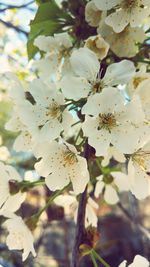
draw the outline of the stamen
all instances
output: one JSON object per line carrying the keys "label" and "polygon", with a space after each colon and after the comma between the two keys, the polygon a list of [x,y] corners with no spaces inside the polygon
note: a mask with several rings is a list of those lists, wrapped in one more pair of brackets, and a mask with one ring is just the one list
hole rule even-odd
{"label": "stamen", "polygon": [[63,155],[64,164],[65,166],[68,165],[74,165],[75,162],[76,164],[77,160],[78,162],[76,154],[69,150],[67,151],[65,151]]}
{"label": "stamen", "polygon": [[111,113],[107,113],[109,114],[99,114],[99,129],[105,129],[109,131],[114,127],[116,126],[116,121],[115,116]]}

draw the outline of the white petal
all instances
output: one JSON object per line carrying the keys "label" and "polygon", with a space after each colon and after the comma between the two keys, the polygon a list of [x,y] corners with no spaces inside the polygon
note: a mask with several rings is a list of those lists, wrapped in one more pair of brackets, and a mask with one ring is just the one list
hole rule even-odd
{"label": "white petal", "polygon": [[36,46],[41,50],[47,52],[51,52],[49,51],[55,48],[55,42],[54,37],[50,36],[41,36],[43,35],[39,36],[35,39],[34,44]]}
{"label": "white petal", "polygon": [[64,170],[66,169],[61,169],[63,170],[57,170],[50,175],[46,177],[45,182],[47,186],[51,191],[60,190],[64,188],[67,184],[69,184],[70,181],[68,177],[67,171]]}
{"label": "white petal", "polygon": [[136,168],[135,175],[134,179],[135,179],[133,184],[133,180],[132,182],[131,191],[135,196],[137,199],[142,200],[149,196],[150,194],[150,183],[148,175],[142,170],[140,168]]}
{"label": "white petal", "polygon": [[98,219],[96,214],[93,208],[87,203],[86,209],[85,222],[85,227],[87,227],[91,225],[94,227],[97,227]]}
{"label": "white petal", "polygon": [[67,99],[72,99],[76,101],[82,98],[86,98],[89,93],[91,86],[88,82],[84,77],[78,77],[72,76],[66,75],[68,76],[64,76],[60,83],[60,87],[64,95]]}
{"label": "white petal", "polygon": [[99,8],[101,10],[109,10],[114,7],[118,4],[122,2],[122,0],[111,0],[113,1],[107,0],[94,0],[94,2],[98,9]]}
{"label": "white petal", "polygon": [[106,16],[105,23],[114,28],[112,29],[117,33],[122,32],[124,29],[128,24],[130,20],[130,15],[129,13],[124,11],[125,10],[120,10],[116,11],[117,12],[110,14],[107,18]]}
{"label": "white petal", "polygon": [[115,178],[114,182],[117,186],[120,192],[121,191],[128,191],[130,189],[130,185],[128,180],[128,176],[125,174],[121,172],[111,172],[111,175]]}
{"label": "white petal", "polygon": [[148,18],[146,17],[149,16],[150,12],[150,8],[136,7],[132,10],[132,14],[130,19],[130,23],[131,27],[135,27],[140,25],[143,21],[144,23],[144,19]]}
{"label": "white petal", "polygon": [[87,48],[80,48],[79,50],[75,50],[72,54],[70,59],[71,63],[73,69],[77,76],[84,77],[88,80],[91,81],[95,81],[98,73],[99,72],[100,64],[94,52]]}
{"label": "white petal", "polygon": [[140,255],[136,255],[132,264],[131,264],[127,267],[149,267],[150,262],[145,258]]}
{"label": "white petal", "polygon": [[87,169],[87,163],[85,159],[86,158],[78,157],[78,162],[75,167],[76,168],[73,168],[69,171],[69,175],[72,182],[73,188],[74,193],[77,195],[81,193],[85,190],[85,188],[89,181],[89,173]]}
{"label": "white petal", "polygon": [[[133,123],[137,124],[144,121],[145,117],[144,110],[143,112],[142,105],[140,99],[138,95],[135,95],[129,103],[125,105],[125,110],[123,114],[122,112],[122,119],[124,119],[124,121],[129,121],[129,118],[132,123]],[[138,117],[137,115],[138,113]]]}
{"label": "white petal", "polygon": [[[100,113],[104,113],[108,114],[109,113],[113,113],[117,106],[124,105],[124,100],[119,91],[117,88],[109,87],[105,87],[102,92],[98,94],[98,93],[89,97],[87,103],[83,106],[82,111],[83,114],[87,114],[92,115],[94,116],[99,114]],[[94,102],[94,106],[93,104]]]}
{"label": "white petal", "polygon": [[51,141],[57,138],[58,136],[59,138],[60,133],[63,129],[63,128],[61,124],[57,119],[52,119],[54,120],[49,121],[42,127],[40,131],[41,141],[43,140],[47,141]]}
{"label": "white petal", "polygon": [[87,139],[89,140],[89,144],[94,147],[96,151],[96,155],[98,156],[102,156],[106,155],[108,148],[110,144],[110,141],[111,137],[109,132],[105,130],[100,130],[98,135],[95,136],[91,136]]}
{"label": "white petal", "polygon": [[[26,197],[26,193],[23,193],[23,194],[19,192],[20,193],[18,193],[14,195],[10,195],[6,202],[5,202],[3,206],[0,210],[0,215],[2,215],[6,217],[7,217],[8,212],[9,213],[13,213],[17,211],[20,207],[23,202],[24,202]],[[9,216],[10,218],[10,215]]]}
{"label": "white petal", "polygon": [[118,63],[114,63],[108,66],[106,73],[103,79],[104,83],[110,86],[112,86],[120,84],[125,84],[134,76],[135,72],[135,68],[133,62],[128,60],[123,60]]}
{"label": "white petal", "polygon": [[48,86],[40,79],[35,79],[35,81],[34,79],[30,85],[30,92],[37,103],[45,106],[45,102],[46,103],[52,99],[54,95],[52,90],[56,90],[55,84],[53,83],[49,84],[52,86]]}
{"label": "white petal", "polygon": [[89,144],[95,148],[96,150],[96,155],[99,156],[104,156],[107,152],[110,142],[111,137],[110,132],[104,129],[97,130],[98,124],[97,119],[88,117],[84,123],[83,123],[82,127],[84,134],[84,135],[88,137]]}
{"label": "white petal", "polygon": [[31,138],[30,134],[27,132],[22,132],[15,140],[14,144],[13,145],[14,150],[18,152],[21,151],[28,151],[32,149],[32,145]]}
{"label": "white petal", "polygon": [[107,203],[112,205],[116,204],[119,200],[119,198],[116,191],[111,185],[107,185],[105,189],[104,198]]}
{"label": "white petal", "polygon": [[105,186],[104,182],[102,181],[98,181],[96,184],[94,195],[97,199],[102,192]]}
{"label": "white petal", "polygon": [[9,175],[10,179],[12,179],[18,181],[22,181],[22,179],[20,175],[16,170],[15,168],[9,165],[5,165],[5,169]]}
{"label": "white petal", "polygon": [[122,262],[118,267],[126,267],[127,265],[126,266],[127,262],[126,260]]}
{"label": "white petal", "polygon": [[137,128],[131,124],[127,123],[125,123],[123,124],[113,128],[111,132],[111,142],[114,146],[115,147],[120,151],[125,154],[132,154],[134,151],[135,153],[136,148],[139,147],[138,140],[139,142],[139,133]]}

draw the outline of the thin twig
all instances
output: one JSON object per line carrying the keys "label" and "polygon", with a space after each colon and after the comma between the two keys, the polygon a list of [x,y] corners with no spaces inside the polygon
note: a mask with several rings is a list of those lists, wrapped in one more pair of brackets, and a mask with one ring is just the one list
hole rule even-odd
{"label": "thin twig", "polygon": [[0,18],[0,23],[4,24],[6,27],[14,29],[17,33],[22,33],[27,37],[28,36],[28,32],[27,32],[19,27],[18,27],[14,25],[10,22],[7,22],[1,19]]}
{"label": "thin twig", "polygon": [[[0,12],[3,12],[10,9],[18,9],[27,8],[31,10],[32,11],[34,11],[34,9],[28,7],[36,1],[33,1],[35,0],[31,1],[25,4],[17,6],[18,5],[5,5],[5,7],[1,9],[0,8]],[[3,5],[3,3],[0,3],[0,5]]]}

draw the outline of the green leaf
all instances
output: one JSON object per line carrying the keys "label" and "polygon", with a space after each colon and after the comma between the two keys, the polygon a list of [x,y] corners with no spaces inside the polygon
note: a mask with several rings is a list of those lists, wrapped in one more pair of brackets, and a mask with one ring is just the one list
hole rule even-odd
{"label": "green leaf", "polygon": [[50,36],[48,35],[53,35],[55,33],[62,32],[66,20],[70,20],[71,17],[58,7],[54,0],[48,1],[50,2],[43,3],[39,5],[37,12],[34,19],[30,23],[30,32],[29,34],[27,46],[28,56],[29,59],[32,59],[37,52],[38,48],[34,46],[34,41],[37,36],[41,35]]}

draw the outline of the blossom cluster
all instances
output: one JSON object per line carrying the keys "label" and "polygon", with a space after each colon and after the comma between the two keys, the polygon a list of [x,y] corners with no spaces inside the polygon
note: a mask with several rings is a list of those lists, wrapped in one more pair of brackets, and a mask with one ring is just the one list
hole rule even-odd
{"label": "blossom cluster", "polygon": [[[4,74],[10,85],[9,93],[13,103],[13,113],[5,128],[10,131],[19,132],[13,147],[15,151],[31,151],[36,158],[35,169],[40,176],[44,177],[46,186],[52,191],[61,190],[70,184],[72,192],[68,195],[64,194],[55,199],[55,203],[73,208],[74,217],[76,221],[77,207],[77,196],[84,192],[85,188],[93,183],[90,179],[92,175],[88,164],[91,159],[103,168],[99,171],[99,176],[95,177],[96,187],[88,190],[85,224],[87,228],[90,224],[96,227],[97,223],[96,211],[99,205],[90,197],[90,190],[94,192],[95,200],[101,193],[108,204],[116,204],[119,200],[119,194],[124,191],[130,191],[139,200],[144,199],[150,195],[150,107],[150,76],[145,67],[136,65],[129,59],[123,59],[116,62],[110,62],[104,66],[103,61],[108,55],[110,49],[119,57],[130,57],[136,54],[137,50],[136,42],[143,41],[145,37],[142,21],[150,15],[150,2],[145,0],[124,1],[124,0],[103,1],[93,0],[87,3],[85,10],[85,17],[90,26],[97,27],[98,36],[91,36],[80,47],[76,46],[68,33],[59,33],[52,36],[38,36],[33,44],[41,51],[42,57],[33,63],[33,67],[38,73],[37,77],[27,84],[22,84],[15,75],[8,73]],[[23,250],[23,261],[27,258],[30,250],[34,256],[33,239],[31,232],[21,218],[15,214],[25,199],[25,193],[10,194],[10,180],[21,180],[18,173],[10,166],[0,163],[1,180],[0,185],[0,214],[7,218],[5,224],[9,232],[7,243],[9,248]],[[112,158],[120,169],[111,171]],[[110,171],[102,173],[105,166],[110,166]],[[86,149],[92,149],[92,155],[87,155]],[[125,49],[121,46],[125,44]],[[121,266],[126,266],[123,262]],[[137,266],[133,264],[128,266]]]}

